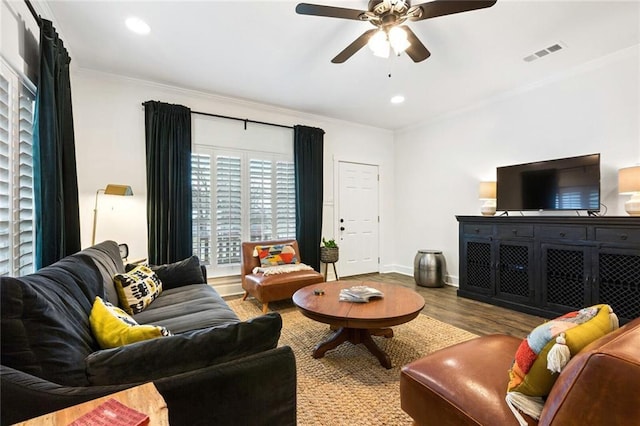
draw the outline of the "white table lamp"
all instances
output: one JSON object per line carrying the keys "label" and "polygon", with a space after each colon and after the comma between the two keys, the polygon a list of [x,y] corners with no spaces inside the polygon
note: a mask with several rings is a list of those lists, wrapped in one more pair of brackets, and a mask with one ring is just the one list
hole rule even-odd
{"label": "white table lamp", "polygon": [[625,203],[625,209],[630,216],[640,216],[640,166],[633,166],[631,167],[623,168],[619,170],[618,179],[618,188],[620,194],[632,194],[631,198]]}
{"label": "white table lamp", "polygon": [[484,200],[486,202],[482,205],[481,210],[482,215],[489,216],[495,215],[496,211],[496,181],[486,181],[484,182],[480,182],[479,191],[479,199]]}

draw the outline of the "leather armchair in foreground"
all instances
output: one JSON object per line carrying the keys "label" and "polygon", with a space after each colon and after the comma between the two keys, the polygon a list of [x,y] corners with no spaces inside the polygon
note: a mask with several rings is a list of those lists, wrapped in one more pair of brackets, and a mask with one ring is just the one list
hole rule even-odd
{"label": "leather armchair in foreground", "polygon": [[[509,371],[521,339],[505,335],[487,335],[442,349],[403,367],[400,380],[401,406],[414,420],[416,425],[492,425],[517,426],[518,422],[505,401]],[[640,405],[637,400],[640,393],[640,317],[624,326],[599,338],[574,355],[559,375],[546,400],[539,421],[523,414],[528,425],[556,425],[560,426],[583,425],[627,425],[640,420]]]}

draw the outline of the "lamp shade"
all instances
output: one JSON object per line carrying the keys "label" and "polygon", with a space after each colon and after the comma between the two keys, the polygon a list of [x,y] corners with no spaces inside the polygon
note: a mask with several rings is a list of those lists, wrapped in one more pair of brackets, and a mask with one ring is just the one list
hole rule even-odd
{"label": "lamp shade", "polygon": [[104,194],[109,195],[132,196],[133,194],[131,186],[127,185],[109,184],[108,184],[104,190]]}
{"label": "lamp shade", "polygon": [[640,166],[633,166],[631,167],[623,168],[619,170],[618,179],[618,186],[620,194],[632,194],[640,191]]}
{"label": "lamp shade", "polygon": [[98,197],[101,191],[102,192],[107,195],[129,196],[133,196],[133,192],[131,186],[127,185],[112,184],[108,184],[104,189],[99,189],[96,191],[94,211],[93,224],[91,244],[94,246],[95,242],[97,223],[98,203]]}
{"label": "lamp shade", "polygon": [[479,189],[479,199],[496,199],[496,181],[486,181],[484,182],[480,182]]}

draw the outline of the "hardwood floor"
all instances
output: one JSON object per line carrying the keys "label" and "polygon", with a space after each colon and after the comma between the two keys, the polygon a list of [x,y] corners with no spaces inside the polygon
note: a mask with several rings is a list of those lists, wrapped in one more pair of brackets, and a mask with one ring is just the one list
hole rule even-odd
{"label": "hardwood floor", "polygon": [[483,335],[496,333],[507,334],[523,338],[534,328],[544,322],[545,318],[535,316],[457,296],[457,287],[445,286],[441,288],[428,288],[417,286],[414,281],[413,277],[395,273],[387,273],[385,274],[370,274],[347,277],[343,280],[355,280],[393,283],[412,288],[423,296],[425,300],[425,306],[423,313],[433,318],[450,324],[478,335]]}

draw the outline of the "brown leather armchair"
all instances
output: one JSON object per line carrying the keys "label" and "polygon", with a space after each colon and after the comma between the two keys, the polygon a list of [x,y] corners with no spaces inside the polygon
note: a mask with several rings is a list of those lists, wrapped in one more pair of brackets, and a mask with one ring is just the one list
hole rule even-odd
{"label": "brown leather armchair", "polygon": [[245,291],[243,298],[244,301],[250,295],[262,303],[262,310],[265,314],[268,310],[268,302],[290,298],[299,289],[308,285],[323,282],[324,280],[322,274],[313,270],[295,271],[282,274],[270,275],[265,276],[263,273],[252,273],[254,268],[260,266],[259,259],[253,255],[254,250],[257,245],[291,244],[296,252],[299,253],[299,249],[297,241],[293,239],[282,240],[243,242],[242,246],[241,273],[242,282],[242,286]]}
{"label": "brown leather armchair", "polygon": [[[505,401],[508,378],[507,373],[521,339],[505,335],[487,335],[442,349],[403,367],[400,379],[401,407],[414,419],[414,425],[512,425],[517,426],[518,422],[512,414]],[[573,357],[558,377],[546,401],[539,421],[523,414],[529,425],[621,425],[636,424],[640,418],[640,405],[637,400],[640,393],[640,317],[595,341]]]}

